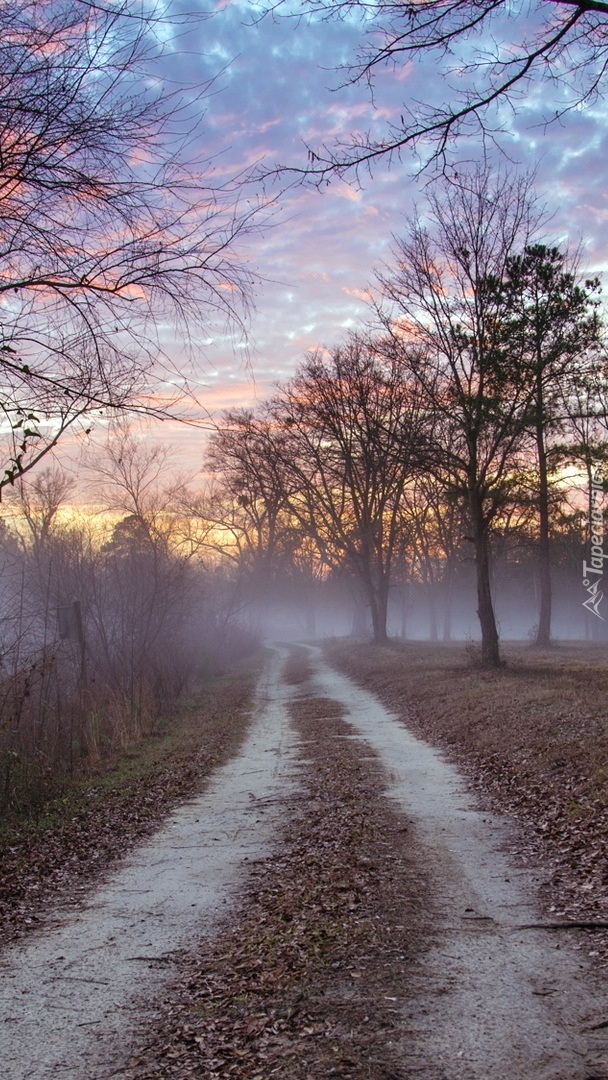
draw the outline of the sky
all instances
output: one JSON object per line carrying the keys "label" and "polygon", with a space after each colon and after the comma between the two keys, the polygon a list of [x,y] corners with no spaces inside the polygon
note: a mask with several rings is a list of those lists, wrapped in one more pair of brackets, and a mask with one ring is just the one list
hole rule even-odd
{"label": "sky", "polygon": [[[415,179],[414,161],[406,156],[401,163],[379,164],[360,187],[338,179],[322,190],[299,185],[289,187],[276,202],[266,226],[239,243],[239,254],[258,275],[254,306],[247,323],[247,335],[226,333],[224,325],[212,326],[194,342],[195,367],[189,369],[204,410],[219,418],[223,409],[241,406],[254,407],[292,374],[308,349],[337,343],[367,317],[365,296],[375,268],[390,257],[391,237],[403,231],[404,220],[424,194],[424,178]],[[257,18],[251,4],[219,0],[209,17],[167,34],[164,56],[157,66],[157,76],[169,90],[183,88],[186,93],[214,79],[191,153],[210,160],[210,178],[216,185],[258,164],[305,164],[306,144],[316,146],[399,115],[405,102],[418,99],[441,101],[450,93],[447,84],[430,64],[389,72],[381,79],[375,111],[365,87],[336,89],[341,79],[334,69],[353,57],[362,31],[354,21],[312,23],[288,18]],[[550,227],[555,238],[585,245],[585,261],[594,272],[608,266],[608,106],[604,101],[544,130],[540,122],[548,91],[534,87],[522,104],[517,118],[504,109],[505,147],[521,168],[537,168],[537,187],[555,216]],[[203,459],[204,439],[199,431],[165,422],[150,434],[174,445],[185,468],[198,468]],[[167,329],[169,351],[181,362],[182,342]],[[479,149],[473,144],[462,151],[473,158]],[[247,187],[241,196],[245,203],[256,194]],[[277,197],[280,186],[269,184],[267,193]]]}
{"label": "sky", "polygon": [[[289,377],[310,347],[338,342],[347,330],[355,328],[365,313],[365,292],[374,266],[386,255],[387,245],[401,215],[412,207],[412,197],[401,168],[383,172],[362,190],[338,180],[323,191],[297,184],[279,195],[289,178],[265,186],[269,196],[276,198],[267,227],[243,244],[242,253],[259,276],[247,342],[215,333],[204,347],[204,403],[213,411],[236,405],[249,405],[268,396],[276,383]],[[369,112],[368,93],[362,89],[338,94],[328,89],[338,81],[330,65],[345,62],[357,44],[357,28],[329,23],[311,26],[285,19],[253,23],[251,6],[235,3],[222,7],[184,43],[178,43],[173,59],[183,78],[194,82],[214,73],[218,62],[228,65],[208,102],[203,128],[209,147],[222,152],[214,167],[214,180],[260,164],[292,163],[300,167],[306,160],[305,142],[316,143],[325,135],[347,131]]]}

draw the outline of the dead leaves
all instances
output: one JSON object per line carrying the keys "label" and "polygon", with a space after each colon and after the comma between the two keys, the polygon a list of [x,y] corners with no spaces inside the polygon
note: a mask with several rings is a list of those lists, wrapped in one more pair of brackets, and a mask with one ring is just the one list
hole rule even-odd
{"label": "dead leaves", "polygon": [[[514,853],[526,862],[537,861],[552,868],[552,881],[543,898],[549,912],[579,920],[583,915],[596,919],[608,915],[608,724],[605,717],[608,671],[605,654],[592,653],[587,663],[582,649],[560,649],[546,659],[520,649],[511,666],[498,674],[473,673],[465,665],[461,646],[404,645],[379,651],[360,646],[336,645],[330,651],[332,661],[406,719],[407,724],[421,737],[448,750],[478,793],[490,799],[494,808],[514,812],[525,827]],[[608,934],[600,945],[595,935],[592,949],[608,959]]]}
{"label": "dead leaves", "polygon": [[[413,955],[423,936],[419,913],[423,887],[404,846],[410,839],[388,801],[378,795],[380,784],[374,761],[359,762],[360,746],[334,737],[351,731],[336,715],[335,703],[313,698],[294,707],[295,718],[305,746],[307,798],[287,801],[281,818],[286,824],[283,840],[267,858],[253,866],[246,899],[236,925],[228,924],[219,938],[200,947],[198,956],[184,957],[181,976],[152,1025],[154,1031],[124,1076],[136,1080],[200,1076],[214,1080],[324,1080],[327,1076],[349,1080],[379,1080],[399,1075],[387,1034],[396,1026],[395,1004],[406,996],[408,977],[407,957]],[[408,906],[419,911],[414,928],[407,930]]]}
{"label": "dead leaves", "polygon": [[186,722],[167,729],[167,738],[151,738],[149,743],[131,749],[126,756],[127,767],[111,782],[100,780],[80,787],[42,808],[39,820],[15,822],[3,830],[0,852],[0,945],[39,925],[54,902],[77,906],[96,880],[141,838],[150,834],[174,805],[200,789],[216,763],[225,757],[247,730],[252,685],[250,676],[239,680],[220,680],[192,711]]}

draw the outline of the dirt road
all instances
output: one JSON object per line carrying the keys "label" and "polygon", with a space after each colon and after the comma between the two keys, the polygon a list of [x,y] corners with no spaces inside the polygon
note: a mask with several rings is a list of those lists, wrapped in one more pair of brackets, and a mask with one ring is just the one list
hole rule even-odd
{"label": "dirt road", "polygon": [[[306,796],[307,751],[300,747],[290,726],[289,705],[321,703],[331,715],[334,704],[347,724],[334,738],[350,741],[363,761],[366,746],[379,757],[378,785],[383,786],[394,821],[401,819],[433,899],[424,924],[432,929],[407,977],[407,994],[389,998],[394,1019],[391,1070],[368,1075],[448,1080],[598,1080],[608,1076],[608,997],[605,984],[588,970],[583,952],[570,949],[567,935],[521,928],[542,920],[535,906],[537,879],[513,865],[508,854],[510,835],[507,823],[474,808],[457,773],[434,750],[410,735],[375,699],[326,666],[317,650],[309,649],[307,676],[289,684],[280,675],[284,652],[275,651],[258,690],[255,719],[243,751],[218,773],[208,792],[171,815],[164,829],[138,850],[77,915],[58,912],[56,925],[8,951],[3,958],[0,1000],[0,1058],[6,1080],[41,1080],[62,1075],[89,1080],[124,1075],[149,1013],[162,997],[170,1001],[171,981],[180,959],[175,950],[199,951],[230,918],[230,912],[247,903],[248,865],[264,857],[273,838],[289,837],[288,807]],[[408,947],[414,933],[411,922],[400,927]],[[382,948],[370,945],[376,965],[383,965]],[[227,1075],[219,1073],[187,1071],[179,1075]]]}
{"label": "dirt road", "polygon": [[411,821],[424,852],[424,866],[430,874],[435,916],[435,944],[428,952],[404,1020],[404,1030],[412,1035],[411,1064],[417,1062],[416,1077],[450,1076],[450,1080],[486,1080],[489,1075],[511,1080],[569,1080],[608,1077],[608,1038],[602,1029],[588,1030],[608,1017],[607,989],[590,976],[579,952],[570,952],[547,931],[517,928],[541,921],[535,899],[539,878],[513,866],[508,857],[510,830],[504,819],[475,810],[460,775],[436,751],[410,734],[368,694],[324,664],[316,652],[313,692],[339,699],[347,708],[346,718],[380,755],[388,775],[387,792]]}
{"label": "dirt road", "polygon": [[0,1072],[4,1080],[42,1080],[47,1077],[66,1076],[90,1080],[112,1076],[120,1066],[129,1032],[137,1025],[143,998],[153,999],[171,975],[173,953],[212,931],[246,876],[246,863],[262,855],[275,825],[279,797],[290,791],[293,748],[284,701],[290,690],[279,681],[280,657],[275,652],[257,690],[256,714],[248,739],[237,757],[219,770],[204,796],[189,801],[169,817],[163,829],[136,851],[102,889],[92,894],[82,912],[58,911],[55,926],[8,950],[1,959],[0,1020]]}

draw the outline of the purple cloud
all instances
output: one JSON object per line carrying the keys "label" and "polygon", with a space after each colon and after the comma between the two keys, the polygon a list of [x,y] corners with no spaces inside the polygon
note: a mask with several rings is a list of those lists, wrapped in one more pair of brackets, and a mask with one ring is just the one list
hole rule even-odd
{"label": "purple cloud", "polygon": [[[204,115],[191,148],[193,158],[210,158],[212,181],[220,184],[260,163],[304,165],[306,146],[346,139],[353,130],[377,129],[402,112],[404,103],[416,99],[442,101],[458,76],[446,79],[433,67],[411,64],[380,76],[375,110],[363,86],[335,90],[340,80],[334,69],[355,56],[361,30],[355,22],[255,19],[255,9],[246,3],[218,1],[214,15],[170,40],[158,71],[170,90],[180,85],[195,101],[196,88],[215,80],[204,102]],[[287,187],[267,228],[239,244],[243,257],[256,267],[261,279],[247,347],[225,333],[223,325],[211,326],[205,339],[194,343],[201,367],[197,380],[201,398],[210,412],[238,404],[248,405],[267,396],[275,383],[290,376],[307,349],[334,343],[366,317],[365,291],[379,262],[388,258],[392,234],[401,232],[403,220],[423,193],[424,180],[413,180],[412,159],[405,154],[403,162],[376,166],[373,177],[358,190],[339,180],[323,191],[297,186]],[[607,115],[602,104],[545,127],[543,121],[548,108],[547,89],[532,88],[515,116],[508,107],[501,108],[502,146],[522,168],[537,167],[539,189],[555,214],[550,233],[577,243],[581,235],[588,237],[586,253],[592,269],[602,269],[608,260],[608,197],[606,193]],[[267,181],[268,196],[277,195],[286,177]],[[179,357],[182,344],[166,329],[171,351]],[[462,150],[474,158],[479,149],[473,143]],[[254,198],[254,190],[244,189],[242,199]]]}

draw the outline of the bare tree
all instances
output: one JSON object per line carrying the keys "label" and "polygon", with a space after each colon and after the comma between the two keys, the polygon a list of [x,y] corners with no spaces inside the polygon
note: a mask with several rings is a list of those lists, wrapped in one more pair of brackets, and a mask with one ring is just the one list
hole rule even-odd
{"label": "bare tree", "polygon": [[164,553],[179,546],[181,533],[179,528],[180,510],[175,493],[180,484],[176,481],[174,454],[169,446],[147,440],[145,431],[138,432],[130,423],[122,421],[111,428],[105,443],[86,465],[87,472],[92,476],[92,487],[106,513],[120,520],[129,519],[133,524],[132,535],[153,550]]}
{"label": "bare tree", "polygon": [[206,162],[188,159],[189,147],[199,131],[203,90],[191,96],[168,93],[155,76],[161,49],[161,16],[153,7],[130,0],[17,1],[0,9],[0,294],[3,304],[0,338],[1,403],[8,437],[0,489],[30,468],[91,410],[139,408],[163,414],[172,401],[165,384],[163,399],[153,395],[170,361],[163,352],[157,327],[159,317],[170,322],[181,345],[187,343],[188,331],[220,312],[224,318],[236,312],[249,280],[235,253],[233,243],[251,218],[252,208],[239,209],[236,189],[213,187]]}
{"label": "bare tree", "polygon": [[442,640],[451,641],[454,579],[459,559],[463,559],[464,527],[462,502],[455,497],[452,487],[443,476],[440,481],[432,472],[422,472],[407,489],[402,515],[402,557],[411,579],[419,578],[425,586],[429,609],[430,635],[432,641],[439,638],[438,599],[442,605]]}
{"label": "bare tree", "polygon": [[21,481],[18,492],[18,504],[29,529],[34,546],[39,548],[47,542],[61,506],[65,504],[75,487],[75,480],[56,465],[44,469],[37,473],[29,482]]}
{"label": "bare tree", "polygon": [[[344,84],[366,83],[373,94],[381,71],[418,63],[443,81],[443,101],[405,100],[399,118],[389,124],[380,138],[370,131],[357,134],[344,144],[309,148],[309,165],[301,171],[319,182],[397,155],[406,148],[420,149],[420,161],[445,164],[448,152],[458,139],[480,137],[485,142],[494,141],[504,126],[498,107],[507,105],[510,115],[529,94],[535,82],[546,85],[544,123],[550,123],[594,101],[603,93],[608,65],[607,25],[608,3],[602,0],[535,0],[530,4],[512,4],[504,0],[429,0],[402,3],[395,0],[302,0],[299,10],[314,17],[345,19],[360,18],[363,39],[358,54],[342,72]],[[273,12],[282,9],[282,0],[267,5]]]}
{"label": "bare tree", "polygon": [[291,532],[287,512],[287,478],[285,466],[285,450],[281,448],[281,435],[271,417],[262,409],[257,415],[249,410],[234,410],[224,414],[221,425],[210,441],[206,464],[218,481],[223,496],[216,508],[216,522],[219,527],[230,530],[238,550],[240,564],[267,584],[278,571],[290,544]]}
{"label": "bare tree", "polygon": [[116,682],[129,701],[135,717],[139,714],[142,694],[148,687],[158,699],[181,678],[196,652],[197,644],[193,638],[187,645],[185,639],[197,603],[202,604],[201,582],[190,559],[180,548],[179,508],[175,504],[170,451],[165,447],[148,443],[123,424],[109,435],[106,446],[89,467],[106,514],[114,518],[111,534],[98,553],[99,568],[94,576],[96,592],[89,606],[89,613],[100,656],[99,668],[105,667],[106,677]]}
{"label": "bare tree", "polygon": [[308,636],[314,636],[316,620],[316,600],[319,586],[326,569],[313,539],[305,535],[291,508],[290,499],[295,481],[289,467],[289,436],[281,429],[265,406],[256,413],[246,410],[234,410],[226,413],[216,434],[212,437],[206,463],[212,474],[216,486],[199,503],[198,516],[212,528],[203,529],[204,543],[230,559],[242,578],[241,596],[254,599],[254,609],[267,608],[272,602],[287,603],[301,613],[301,620]]}
{"label": "bare tree", "polygon": [[530,389],[503,348],[503,324],[507,306],[495,283],[504,279],[509,258],[526,245],[535,221],[528,180],[492,176],[487,169],[479,169],[469,181],[437,187],[428,195],[427,227],[414,218],[407,234],[394,245],[395,266],[378,277],[386,306],[380,313],[396,352],[402,354],[428,413],[436,418],[435,440],[429,449],[428,466],[466,506],[476,564],[478,612],[481,629],[483,663],[493,667],[500,664],[499,640],[491,591],[490,542],[492,523],[499,510],[513,497],[517,458],[526,448],[529,437]]}
{"label": "bare tree", "polygon": [[387,641],[387,615],[390,581],[399,532],[399,512],[406,485],[417,464],[421,440],[422,419],[412,383],[404,379],[401,357],[384,355],[379,346],[353,337],[345,346],[310,356],[279,398],[272,404],[272,414],[283,435],[281,450],[290,483],[289,507],[304,534],[311,536],[328,567],[346,563],[361,585],[370,608],[375,642]]}

